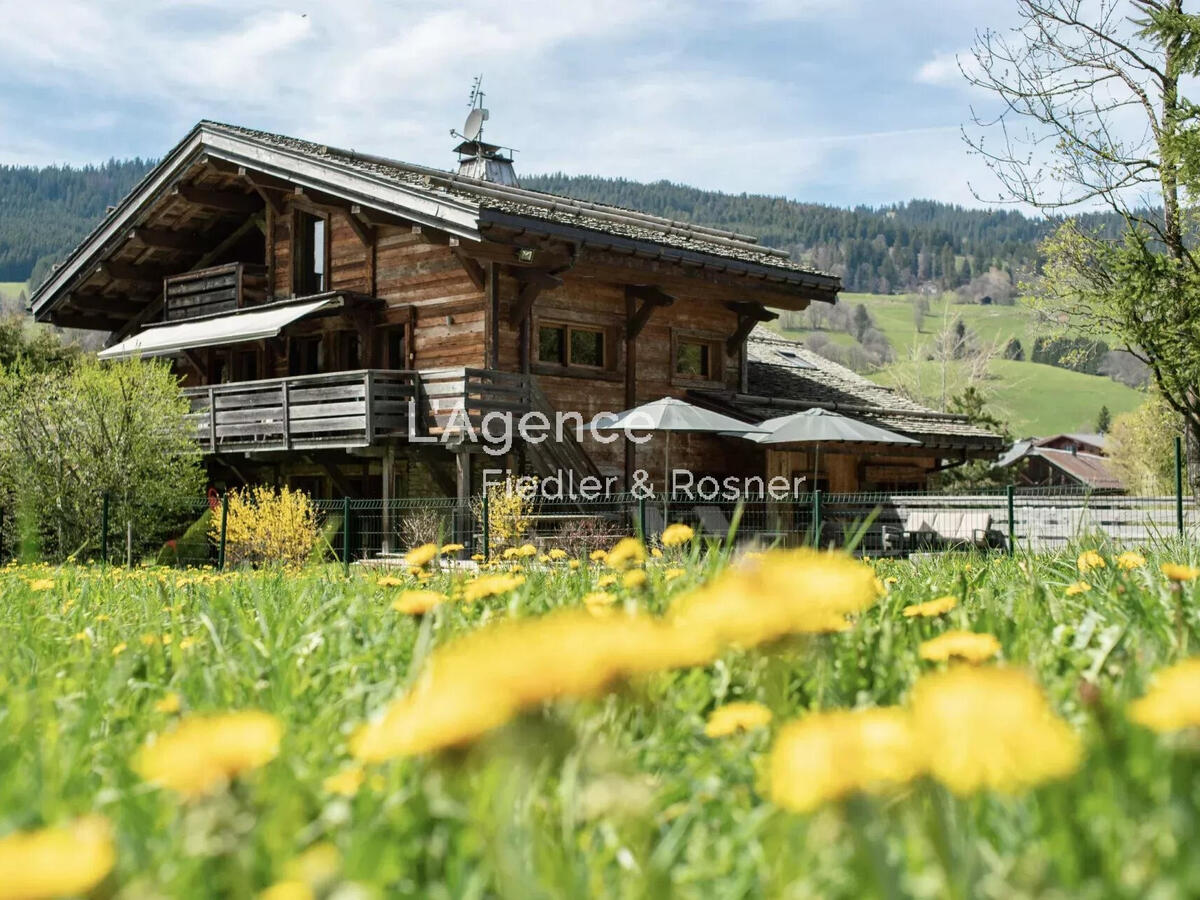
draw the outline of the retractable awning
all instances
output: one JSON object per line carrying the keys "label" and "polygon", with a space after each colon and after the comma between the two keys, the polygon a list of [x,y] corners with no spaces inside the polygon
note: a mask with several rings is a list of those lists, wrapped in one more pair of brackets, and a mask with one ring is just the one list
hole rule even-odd
{"label": "retractable awning", "polygon": [[125,359],[138,355],[145,357],[169,355],[183,350],[225,345],[275,337],[289,324],[322,310],[343,305],[343,296],[330,296],[322,299],[252,308],[233,313],[151,326],[121,342],[99,352],[98,357],[103,360]]}

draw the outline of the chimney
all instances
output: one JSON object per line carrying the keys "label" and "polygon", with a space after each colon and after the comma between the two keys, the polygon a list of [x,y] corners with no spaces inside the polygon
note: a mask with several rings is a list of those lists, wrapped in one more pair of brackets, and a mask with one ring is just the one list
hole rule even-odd
{"label": "chimney", "polygon": [[489,111],[481,105],[484,95],[481,89],[482,75],[475,79],[471,94],[471,109],[461,133],[452,130],[450,134],[461,139],[461,143],[453,149],[458,155],[457,174],[477,179],[515,187],[519,185],[513,166],[512,151],[503,147],[482,141],[483,123],[489,119]]}

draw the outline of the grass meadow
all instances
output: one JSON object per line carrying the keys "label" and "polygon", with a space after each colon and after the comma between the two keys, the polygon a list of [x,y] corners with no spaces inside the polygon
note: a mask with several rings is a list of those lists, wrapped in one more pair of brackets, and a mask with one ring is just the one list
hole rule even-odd
{"label": "grass meadow", "polygon": [[[1191,846],[1200,824],[1200,681],[1154,677],[1198,649],[1196,549],[1170,545],[1131,556],[1090,544],[1058,557],[951,555],[871,564],[801,552],[740,556],[685,540],[656,558],[628,547],[606,560],[511,556],[480,576],[429,562],[411,572],[242,571],[9,566],[0,579],[0,897],[76,894],[98,897],[892,897],[1180,897],[1200,895],[1200,857]],[[992,635],[997,645],[937,653],[926,642],[953,630]],[[869,730],[836,710],[886,711],[888,731]],[[211,718],[252,710],[254,721]],[[1135,701],[1156,689],[1151,709]]]}

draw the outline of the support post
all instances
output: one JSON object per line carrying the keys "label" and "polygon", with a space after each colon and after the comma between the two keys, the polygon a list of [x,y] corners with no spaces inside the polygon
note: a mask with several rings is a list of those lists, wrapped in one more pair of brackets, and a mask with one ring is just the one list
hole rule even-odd
{"label": "support post", "polygon": [[469,507],[469,500],[471,493],[471,458],[469,453],[464,450],[456,452],[456,466],[457,500],[455,513],[456,531],[453,537],[454,542],[468,544],[468,537],[465,533],[466,529],[466,517],[464,513]]}
{"label": "support post", "polygon": [[344,575],[348,578],[350,573],[351,515],[350,501],[349,497],[344,495],[342,505],[342,533],[343,537],[342,544],[342,556]]}
{"label": "support post", "polygon": [[1006,494],[1008,529],[1008,553],[1010,557],[1015,555],[1015,503],[1014,499],[1015,491],[1014,485],[1010,484],[1006,486]]}
{"label": "support post", "polygon": [[639,537],[643,542],[647,541],[646,499],[643,494],[638,497],[638,525]]}
{"label": "support post", "polygon": [[1185,530],[1184,521],[1183,494],[1183,472],[1184,462],[1182,437],[1177,435],[1174,440],[1175,462],[1175,489],[1177,534],[1181,539],[1184,535]]}
{"label": "support post", "polygon": [[381,474],[382,484],[381,496],[382,500],[381,523],[382,532],[381,553],[386,556],[392,552],[392,533],[391,498],[394,475],[395,455],[395,447],[389,444],[384,451]]}
{"label": "support post", "polygon": [[822,489],[816,488],[813,493],[812,507],[813,525],[814,544],[819,550],[821,546],[822,522]]}
{"label": "support post", "polygon": [[482,553],[485,562],[490,561],[490,522],[489,499],[489,492],[485,489],[482,493],[481,511],[482,543]]}
{"label": "support post", "polygon": [[102,563],[107,563],[108,559],[108,551],[109,506],[110,504],[109,496],[106,491],[102,496],[100,554]]}
{"label": "support post", "polygon": [[218,570],[222,571],[225,569],[226,557],[227,526],[228,512],[228,490],[222,494],[219,544],[218,551]]}

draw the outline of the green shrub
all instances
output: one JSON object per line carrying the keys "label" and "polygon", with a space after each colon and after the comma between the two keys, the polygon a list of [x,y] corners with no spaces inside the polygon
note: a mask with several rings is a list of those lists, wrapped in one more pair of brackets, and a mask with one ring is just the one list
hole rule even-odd
{"label": "green shrub", "polygon": [[211,546],[208,535],[213,518],[212,510],[208,508],[187,528],[183,535],[162,545],[157,554],[156,561],[159,565],[199,565],[211,560]]}

